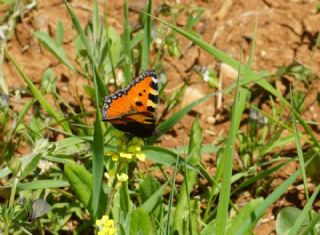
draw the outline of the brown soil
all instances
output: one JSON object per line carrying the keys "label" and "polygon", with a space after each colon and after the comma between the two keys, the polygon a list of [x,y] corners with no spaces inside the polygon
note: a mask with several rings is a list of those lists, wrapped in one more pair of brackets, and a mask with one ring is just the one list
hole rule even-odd
{"label": "brown soil", "polygon": [[[319,29],[320,15],[316,11],[316,0],[288,0],[284,1],[272,0],[249,0],[245,1],[233,0],[192,0],[181,2],[187,6],[197,5],[203,7],[205,11],[200,23],[195,27],[206,41],[235,58],[239,59],[241,54],[241,45],[244,41],[244,53],[247,57],[251,45],[250,40],[254,30],[255,21],[257,20],[257,36],[253,67],[256,71],[263,70],[275,71],[281,66],[288,65],[295,61],[307,66],[315,73],[320,74],[320,50],[312,51]],[[41,0],[36,8],[24,16],[16,26],[15,32],[8,44],[8,50],[22,67],[34,83],[38,85],[44,71],[48,68],[52,68],[57,76],[57,88],[62,97],[71,104],[76,106],[80,96],[90,112],[94,110],[90,100],[85,93],[83,87],[88,81],[73,73],[60,63],[31,36],[34,31],[45,31],[55,38],[56,25],[59,20],[64,24],[64,47],[71,60],[75,59],[72,41],[76,34],[65,6],[61,0]],[[184,79],[188,79],[190,84],[179,108],[205,95],[214,91],[194,73],[189,70],[195,65],[211,67],[221,71],[225,68],[209,54],[195,46],[191,46],[186,39],[179,37],[183,56],[177,60],[165,55],[163,63],[169,82],[165,92],[169,93],[181,85]],[[166,147],[175,147],[188,142],[188,134],[195,116],[201,117],[204,143],[214,143],[220,136],[227,135],[229,126],[228,117],[222,110],[228,110],[233,101],[233,96],[224,96],[221,109],[216,109],[217,99],[213,99],[201,105],[174,127],[170,134],[164,136],[159,144]],[[255,230],[255,234],[274,234],[275,220],[279,208],[288,205],[303,206],[304,201],[299,199],[302,189],[292,192],[289,188],[288,195],[281,198],[266,214]],[[313,81],[312,88],[306,102],[306,107],[304,117],[308,120],[319,121],[320,108],[316,101],[320,85],[319,81]],[[109,24],[115,27],[119,33],[123,33],[123,1],[109,1],[106,11],[109,17]],[[11,64],[6,62],[4,69],[4,74],[10,91],[21,90],[25,89],[25,84]],[[72,1],[71,4],[84,26],[92,12],[92,1]],[[129,1],[132,26],[136,24],[139,13],[146,4],[145,0],[139,1]],[[25,103],[27,98],[18,99],[12,96],[10,101],[14,111],[19,112]],[[223,78],[223,88],[227,86],[237,78],[234,74],[227,71]],[[187,11],[183,11],[177,18],[177,24],[182,27],[187,23]],[[158,9],[161,4],[165,3],[172,6],[179,1],[165,1],[155,0],[153,9]],[[288,87],[284,82],[279,80],[275,86],[284,94]],[[242,204],[251,199],[250,192],[244,194],[236,200]],[[278,185],[283,176],[276,175],[272,186]],[[298,167],[294,165],[287,168],[288,175]],[[0,12],[5,13],[4,8],[0,7]],[[207,167],[214,168],[211,162]],[[287,199],[291,195],[293,200]],[[306,90],[302,85],[301,90]],[[319,128],[315,131],[319,134]]]}

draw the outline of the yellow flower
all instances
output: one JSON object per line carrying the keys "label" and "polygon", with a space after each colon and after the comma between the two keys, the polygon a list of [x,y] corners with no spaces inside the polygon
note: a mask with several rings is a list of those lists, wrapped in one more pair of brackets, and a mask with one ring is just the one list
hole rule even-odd
{"label": "yellow flower", "polygon": [[99,232],[98,230],[98,235],[115,235],[117,231],[117,230],[115,226],[114,220],[110,219],[109,218],[107,215],[104,215],[101,219],[96,221],[96,225],[98,226]]}
{"label": "yellow flower", "polygon": [[124,182],[128,180],[128,175],[124,173],[119,174],[121,175],[117,174],[117,178],[120,182]]}
{"label": "yellow flower", "polygon": [[110,151],[105,154],[106,156],[111,157],[113,162],[123,161],[123,160],[128,162],[137,159],[143,161],[145,160],[145,156],[141,151],[141,146],[144,145],[144,140],[137,137],[133,137],[131,140],[130,137],[124,133],[119,131],[116,131],[115,133],[117,149],[116,151]]}
{"label": "yellow flower", "polygon": [[145,155],[144,153],[136,153],[135,155],[137,159],[141,161],[145,161],[146,156]]}
{"label": "yellow flower", "polygon": [[141,151],[141,147],[137,145],[132,145],[134,146],[129,146],[128,148],[128,152],[132,153],[139,152]]}
{"label": "yellow flower", "polygon": [[119,157],[120,156],[116,153],[115,152],[112,156],[112,161],[118,161]]}
{"label": "yellow flower", "polygon": [[120,155],[121,158],[132,159],[132,154],[123,152],[121,152]]}

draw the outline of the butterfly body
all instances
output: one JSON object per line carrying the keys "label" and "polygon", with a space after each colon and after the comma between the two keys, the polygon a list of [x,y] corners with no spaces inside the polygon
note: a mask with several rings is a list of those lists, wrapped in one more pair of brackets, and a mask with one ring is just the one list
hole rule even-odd
{"label": "butterfly body", "polygon": [[147,137],[152,135],[156,126],[156,114],[158,103],[158,75],[152,70],[146,70],[139,75],[136,79],[131,82],[127,88],[119,90],[112,95],[104,98],[104,104],[102,112],[102,120],[108,122],[112,123],[114,127],[120,130],[142,138]]}

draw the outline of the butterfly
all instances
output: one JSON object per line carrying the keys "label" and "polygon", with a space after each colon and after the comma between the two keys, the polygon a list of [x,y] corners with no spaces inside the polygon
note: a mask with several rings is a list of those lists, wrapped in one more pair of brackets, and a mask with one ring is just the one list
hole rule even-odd
{"label": "butterfly", "polygon": [[128,87],[117,91],[112,95],[105,97],[102,112],[102,120],[110,123],[117,129],[141,138],[149,137],[153,134],[156,126],[156,113],[159,99],[158,96],[158,76],[156,72],[152,70],[146,70],[130,83]]}

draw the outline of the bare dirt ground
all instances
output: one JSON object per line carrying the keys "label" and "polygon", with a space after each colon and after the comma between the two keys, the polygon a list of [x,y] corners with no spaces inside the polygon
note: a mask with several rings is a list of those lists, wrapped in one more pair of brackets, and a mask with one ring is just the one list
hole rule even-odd
{"label": "bare dirt ground", "polygon": [[[244,41],[245,56],[250,50],[250,39],[253,33],[256,18],[258,23],[256,47],[253,68],[257,71],[261,70],[276,71],[279,67],[290,64],[295,61],[303,64],[312,69],[315,73],[320,74],[320,50],[312,51],[319,29],[320,16],[317,12],[315,0],[225,0],[164,1],[156,0],[154,4],[154,15],[162,4],[173,6],[178,2],[191,6],[199,6],[205,9],[203,16],[196,29],[206,41],[239,60],[241,53],[241,45]],[[76,34],[62,0],[41,0],[35,9],[25,15],[17,25],[14,34],[8,43],[8,50],[14,57],[34,83],[38,85],[44,71],[48,68],[53,68],[57,76],[57,87],[58,91],[66,101],[73,105],[77,105],[77,97],[82,97],[90,112],[94,110],[89,98],[84,94],[83,85],[89,82],[72,73],[55,59],[31,36],[34,31],[44,31],[55,37],[56,25],[59,19],[64,25],[64,46],[70,58],[74,59],[74,49],[71,43]],[[190,42],[180,37],[183,57],[175,59],[166,55],[163,61],[169,82],[165,92],[169,93],[182,84],[183,79],[189,78],[191,83],[182,102],[181,106],[214,91],[194,73],[189,70],[195,65],[212,67],[221,72],[225,68],[210,55],[195,46],[190,46]],[[168,147],[178,146],[187,142],[190,125],[195,115],[201,117],[201,124],[204,131],[203,135],[204,143],[214,143],[219,136],[228,133],[228,117],[224,118],[216,106],[216,100],[211,100],[197,108],[181,122],[176,125],[173,131],[161,139],[160,145]],[[256,234],[274,234],[275,217],[279,208],[289,205],[303,206],[304,200],[302,190],[295,189],[295,193],[291,193],[279,200],[266,214],[261,223],[257,225]],[[119,33],[123,33],[123,1],[109,1],[106,11],[109,17],[109,24],[115,27]],[[320,108],[316,103],[317,92],[320,87],[319,81],[313,81],[313,87],[306,101],[305,117],[319,121]],[[11,64],[7,63],[4,68],[5,77],[10,91],[25,89],[25,85]],[[87,22],[92,12],[92,1],[70,1],[82,23]],[[131,23],[135,25],[140,11],[145,7],[146,1],[129,1]],[[287,167],[285,171],[275,177],[275,186],[298,167],[294,164]],[[26,100],[11,98],[11,105],[15,111],[19,112]],[[184,10],[177,18],[177,24],[181,27],[186,26],[188,10]],[[236,77],[231,74],[224,77],[222,89],[233,82]],[[275,81],[276,86],[282,93],[287,92],[287,85],[280,81]],[[230,107],[233,97],[223,97],[223,108]],[[250,192],[244,192],[242,197],[237,199],[238,203],[250,200]],[[6,9],[0,6],[0,14],[4,13]],[[206,166],[214,169],[212,162]],[[320,207],[319,199],[316,205]]]}

